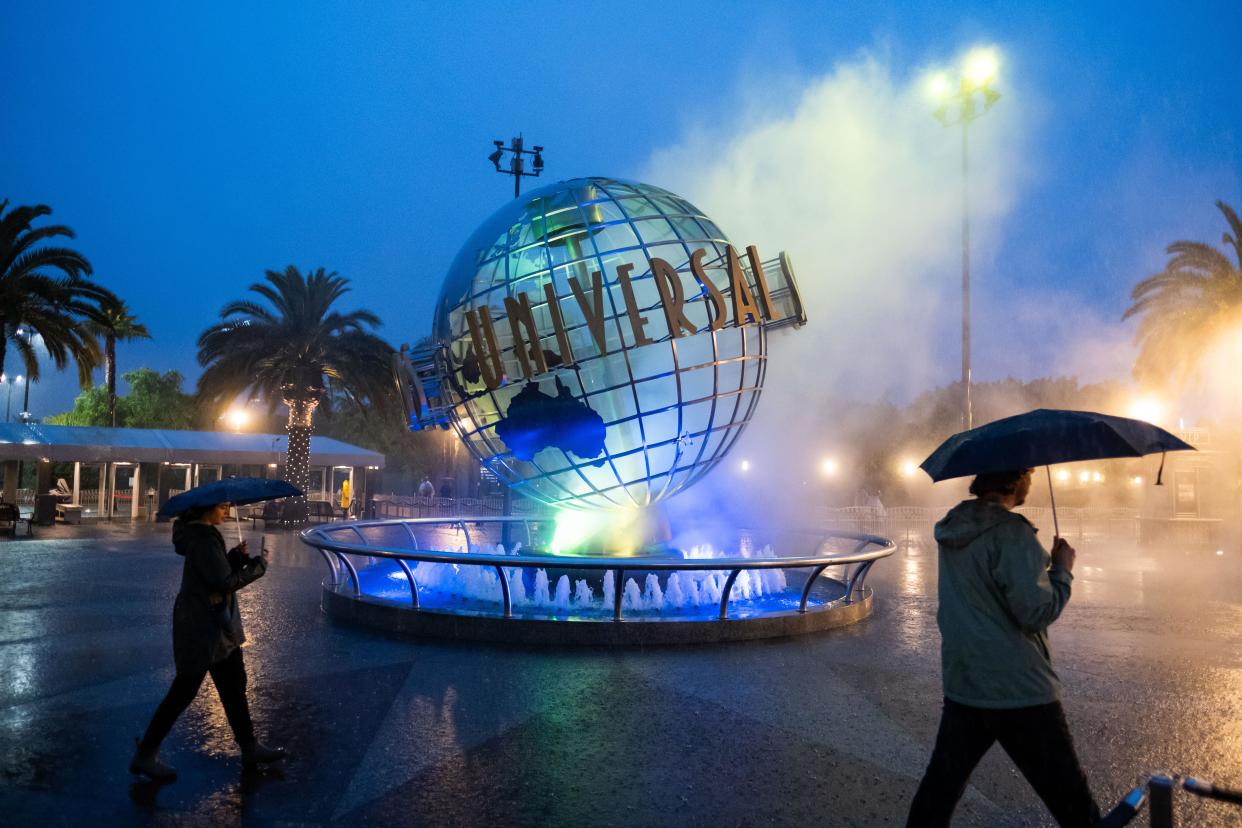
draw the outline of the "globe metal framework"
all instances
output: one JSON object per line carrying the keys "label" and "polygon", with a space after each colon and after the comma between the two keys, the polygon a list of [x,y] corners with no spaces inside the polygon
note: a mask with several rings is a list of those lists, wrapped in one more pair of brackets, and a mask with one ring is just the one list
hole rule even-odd
{"label": "globe metal framework", "polygon": [[[783,308],[780,320],[725,326],[711,308],[712,297],[692,270],[695,255],[726,301],[733,301],[729,270],[730,242],[718,226],[688,201],[655,186],[605,177],[564,181],[529,193],[498,210],[466,242],[450,268],[437,305],[432,345],[404,360],[407,397],[414,398],[412,428],[438,421],[450,425],[478,458],[518,492],[553,505],[586,508],[644,507],[667,497],[701,478],[725,455],[750,420],[764,382],[769,328],[805,322],[788,259],[741,264],[752,291],[769,289],[755,269],[766,271],[775,287],[768,302]],[[516,396],[532,383],[545,395],[582,404],[601,417],[605,428],[602,454],[584,457],[553,443],[522,460],[497,432]],[[685,294],[684,314],[695,332],[670,332],[661,294],[669,289],[652,274],[651,259],[669,262]],[[504,378],[494,389],[479,376],[477,320],[484,308],[492,323]],[[591,284],[597,272],[603,284],[604,349],[586,314],[580,285]],[[515,297],[527,304],[538,335],[529,353],[513,337],[522,320],[509,320]],[[547,372],[529,375],[534,348],[545,349]],[[552,337],[554,328],[568,337]]]}

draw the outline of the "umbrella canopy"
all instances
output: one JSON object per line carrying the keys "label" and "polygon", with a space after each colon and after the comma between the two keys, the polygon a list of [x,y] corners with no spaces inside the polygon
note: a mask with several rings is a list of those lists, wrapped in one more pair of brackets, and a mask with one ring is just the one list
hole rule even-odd
{"label": "umbrella canopy", "polygon": [[202,485],[172,497],[158,510],[161,516],[176,516],[192,508],[213,505],[226,502],[236,505],[242,505],[291,496],[299,496],[304,493],[286,481],[249,477],[233,477]]}
{"label": "umbrella canopy", "polygon": [[985,473],[1024,469],[1067,462],[1124,457],[1138,457],[1158,452],[1196,449],[1167,431],[1144,421],[1083,411],[1039,409],[1027,413],[1006,418],[954,435],[939,446],[920,466],[935,481]]}

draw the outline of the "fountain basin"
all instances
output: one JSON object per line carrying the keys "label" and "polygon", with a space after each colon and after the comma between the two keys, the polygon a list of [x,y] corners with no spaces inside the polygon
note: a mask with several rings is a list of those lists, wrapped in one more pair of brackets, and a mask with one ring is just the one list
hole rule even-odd
{"label": "fountain basin", "polygon": [[333,618],[400,633],[459,639],[529,643],[615,645],[719,642],[804,634],[856,622],[871,613],[874,597],[864,580],[874,562],[893,553],[894,543],[879,536],[842,532],[825,533],[814,554],[782,558],[766,548],[757,554],[730,555],[698,548],[687,553],[626,558],[521,553],[522,542],[534,547],[551,522],[520,518],[437,518],[344,522],[311,528],[302,533],[303,541],[319,550],[330,570],[322,585],[322,609]]}

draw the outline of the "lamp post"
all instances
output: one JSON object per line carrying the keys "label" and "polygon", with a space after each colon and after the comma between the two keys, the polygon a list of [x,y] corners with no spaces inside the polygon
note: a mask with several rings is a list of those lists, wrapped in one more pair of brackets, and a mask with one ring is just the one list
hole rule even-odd
{"label": "lamp post", "polygon": [[21,374],[11,378],[7,377],[4,373],[0,373],[0,385],[8,385],[7,393],[6,412],[5,422],[11,422],[11,408],[13,389],[14,385],[23,385],[24,379]]}
{"label": "lamp post", "polygon": [[[29,422],[31,418],[29,408],[29,404],[30,388],[34,380],[27,376],[23,393],[23,403],[21,411],[19,413],[19,420],[25,423]],[[15,332],[16,336],[25,338],[28,344],[33,342],[36,333],[29,328],[19,328]]]}
{"label": "lamp post", "polygon": [[[520,196],[520,183],[522,177],[538,177],[542,172],[544,165],[542,154],[543,147],[537,145],[530,149],[525,149],[523,139],[520,135],[511,139],[511,145],[506,147],[502,140],[494,140],[495,149],[488,157],[497,171],[514,177],[514,198]],[[502,169],[501,162],[506,152],[511,154],[508,169]],[[526,170],[524,155],[533,155],[531,172]]]}
{"label": "lamp post", "polygon": [[968,54],[959,77],[954,84],[944,74],[933,78],[933,93],[941,102],[933,114],[944,127],[961,127],[962,224],[962,420],[965,430],[973,427],[971,387],[970,269],[969,246],[969,209],[968,186],[969,158],[969,126],[996,103],[1000,96],[991,86],[997,76],[998,60],[994,51],[989,49],[977,49]]}
{"label": "lamp post", "polygon": [[233,429],[235,433],[240,433],[248,423],[250,418],[248,411],[239,408],[229,409],[223,417],[226,421]]}

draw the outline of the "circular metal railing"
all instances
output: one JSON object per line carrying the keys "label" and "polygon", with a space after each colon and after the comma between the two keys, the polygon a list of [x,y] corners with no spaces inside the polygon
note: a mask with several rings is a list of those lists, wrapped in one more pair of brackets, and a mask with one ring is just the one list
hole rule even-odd
{"label": "circular metal railing", "polygon": [[[421,518],[351,521],[312,527],[301,532],[302,541],[320,552],[331,572],[333,589],[342,587],[347,575],[356,597],[362,594],[357,568],[348,556],[395,560],[407,581],[413,608],[419,609],[418,588],[411,562],[494,568],[500,580],[504,618],[513,617],[508,569],[554,568],[615,573],[612,620],[621,622],[624,575],[628,571],[729,571],[719,601],[719,619],[728,619],[728,603],[734,584],[742,571],[769,569],[807,569],[811,571],[802,591],[798,612],[805,613],[811,589],[828,567],[844,566],[845,593],[838,601],[851,604],[856,595],[865,595],[865,579],[873,563],[894,553],[896,545],[886,538],[862,533],[831,531],[822,534],[821,549],[828,541],[837,539],[855,542],[851,552],[792,557],[718,557],[708,558],[640,557],[597,557],[484,553],[420,549],[415,528],[451,527],[462,532],[468,550],[472,543],[469,526],[499,525],[504,531],[522,525],[530,546],[533,540],[532,528],[551,521],[520,517],[488,517],[480,518]],[[369,542],[364,531],[401,526],[413,547],[403,548]]]}

